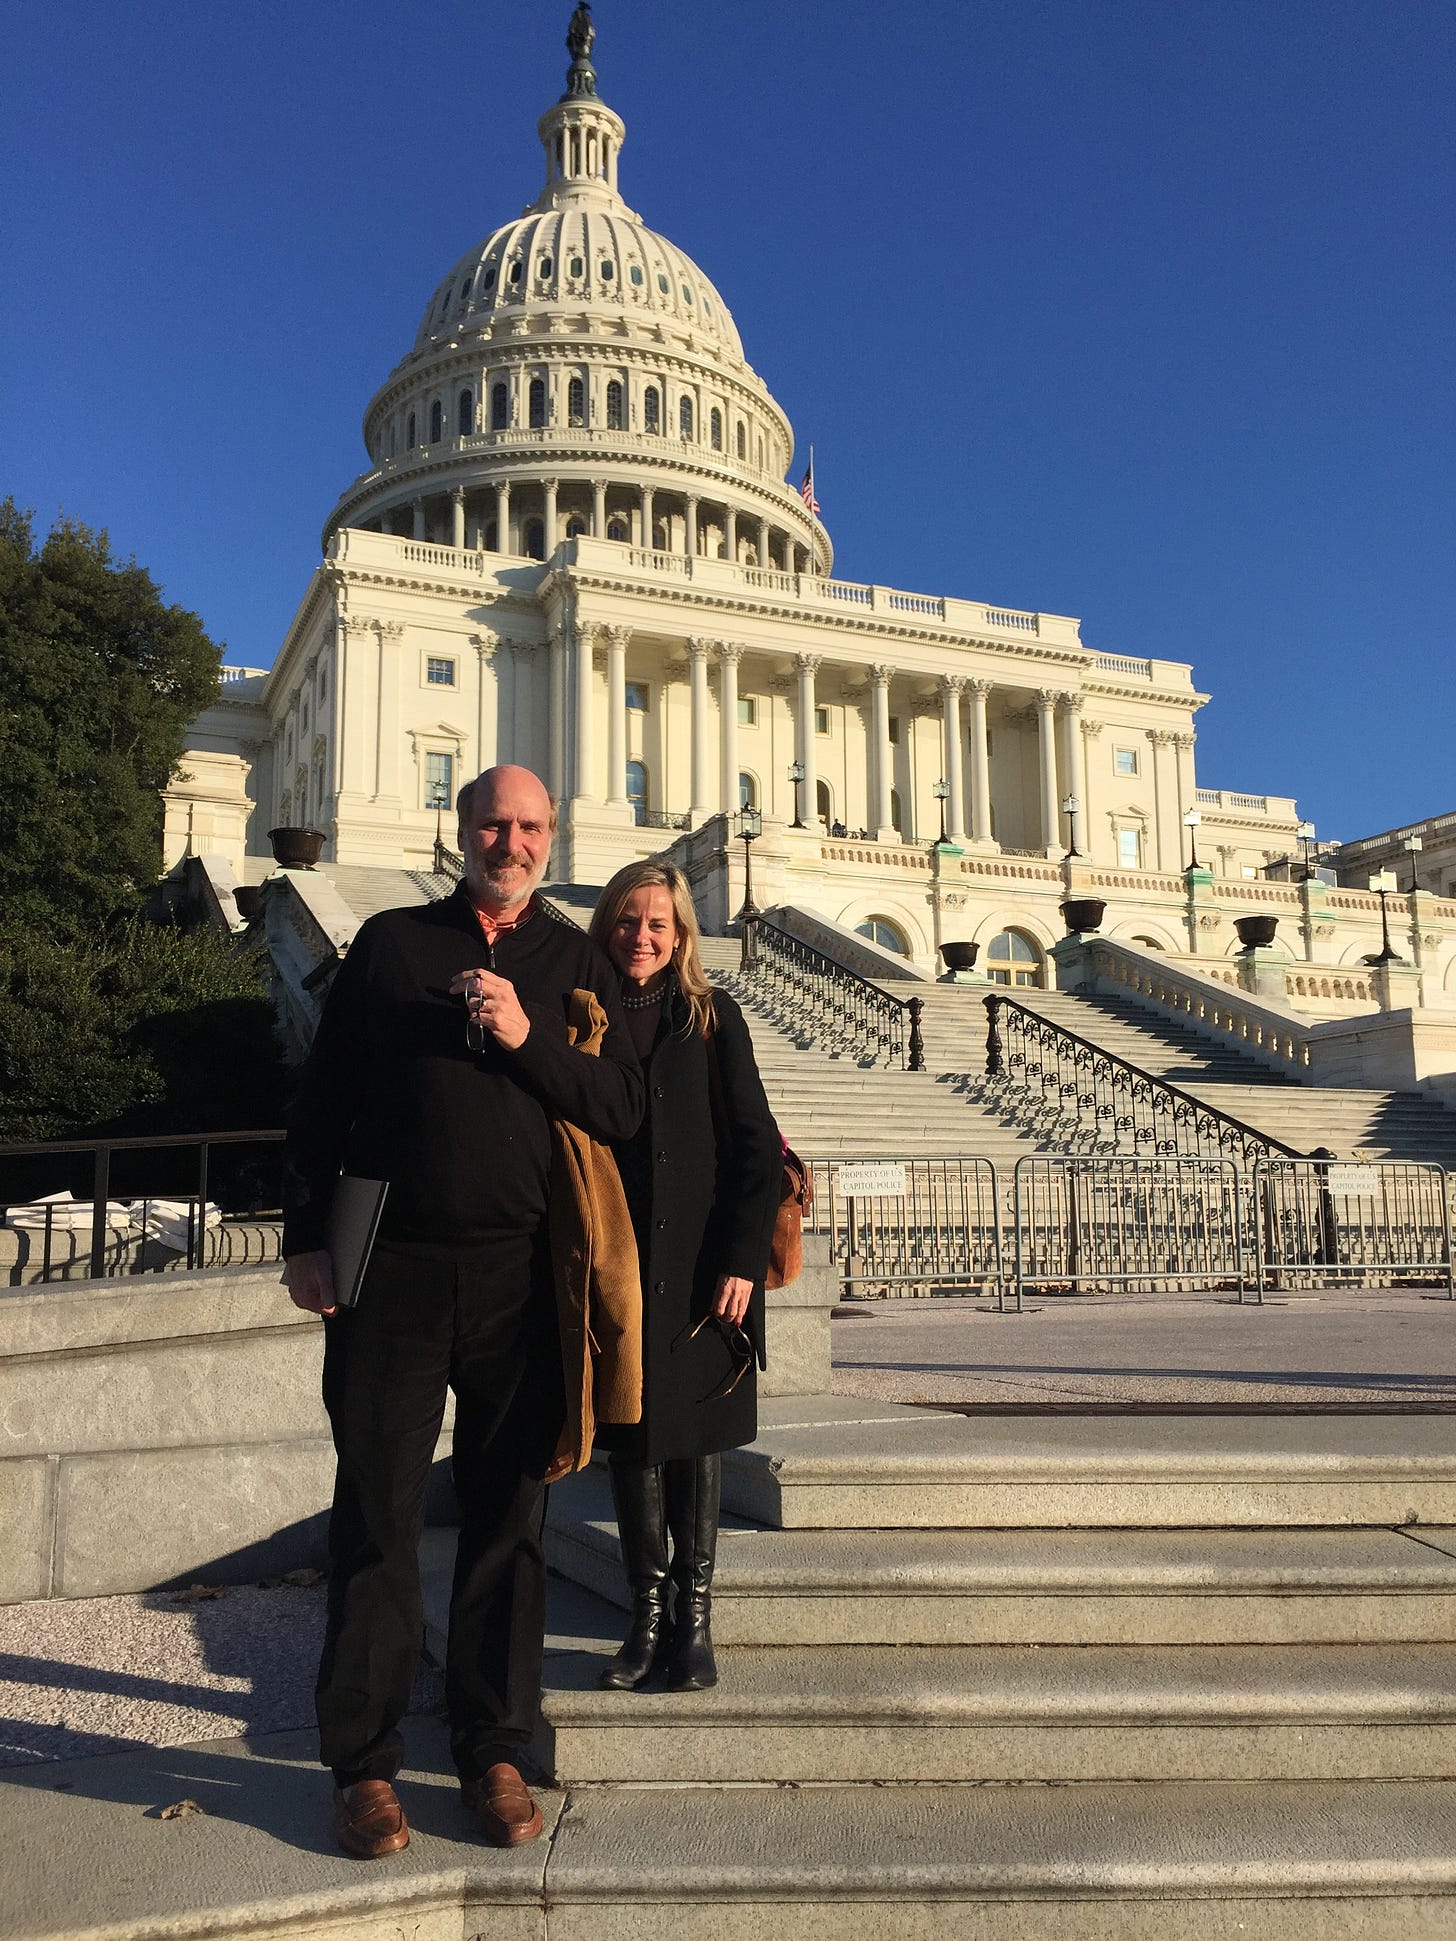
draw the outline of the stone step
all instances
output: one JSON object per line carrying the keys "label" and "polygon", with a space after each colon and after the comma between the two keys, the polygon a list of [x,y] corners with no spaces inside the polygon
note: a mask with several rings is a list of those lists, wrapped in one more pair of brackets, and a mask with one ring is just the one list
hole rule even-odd
{"label": "stone step", "polygon": [[[1394,1530],[762,1530],[726,1518],[720,1537],[714,1592],[714,1635],[722,1645],[1146,1644],[1443,1642],[1456,1635],[1456,1529],[1425,1531],[1419,1539]],[[551,1568],[622,1608],[629,1600],[605,1472],[596,1466],[552,1491],[545,1541]]]}
{"label": "stone step", "polygon": [[1456,1928],[1456,1785],[1419,1781],[1401,1785],[1361,1783],[959,1787],[955,1786],[764,1788],[721,1793],[699,1786],[583,1789],[573,1792],[546,1871],[550,1941],[922,1941],[1266,1941],[1445,1941]]}
{"label": "stone step", "polygon": [[947,1529],[1149,1528],[1456,1525],[1456,1417],[1270,1416],[979,1418],[818,1397],[763,1403],[757,1441],[723,1458],[723,1503],[728,1510],[765,1526],[802,1529],[933,1528]]}
{"label": "stone step", "polygon": [[552,1658],[542,1701],[556,1783],[828,1783],[848,1781],[1085,1784],[1094,1782],[1445,1778],[1456,1760],[1456,1645],[1222,1646],[898,1646],[736,1647],[719,1652],[719,1683],[709,1692],[604,1692],[598,1682],[602,1653]]}

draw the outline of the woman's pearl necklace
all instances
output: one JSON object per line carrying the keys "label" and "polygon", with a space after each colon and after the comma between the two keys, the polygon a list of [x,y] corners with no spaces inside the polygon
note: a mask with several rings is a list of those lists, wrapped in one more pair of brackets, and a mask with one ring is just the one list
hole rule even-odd
{"label": "woman's pearl necklace", "polygon": [[666,996],[667,985],[665,980],[654,993],[639,995],[623,995],[621,1002],[624,1010],[643,1010],[660,1004]]}

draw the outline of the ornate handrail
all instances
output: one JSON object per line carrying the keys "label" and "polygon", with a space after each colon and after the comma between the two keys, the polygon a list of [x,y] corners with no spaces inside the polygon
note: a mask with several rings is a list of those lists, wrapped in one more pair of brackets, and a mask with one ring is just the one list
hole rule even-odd
{"label": "ornate handrail", "polygon": [[784,994],[809,1011],[817,1024],[826,1027],[836,1045],[847,1045],[863,1062],[893,1062],[912,1071],[924,1070],[921,998],[901,1000],[754,912],[745,929],[742,974],[757,987]]}
{"label": "ornate handrail", "polygon": [[986,1076],[1040,1096],[1061,1118],[1096,1136],[1099,1146],[1141,1154],[1231,1158],[1246,1166],[1263,1157],[1304,1157],[1297,1150],[1141,1068],[999,992],[985,998],[988,1017]]}
{"label": "ornate handrail", "polygon": [[464,870],[464,860],[461,854],[449,848],[438,836],[434,842],[432,874],[451,877],[456,882],[463,880]]}

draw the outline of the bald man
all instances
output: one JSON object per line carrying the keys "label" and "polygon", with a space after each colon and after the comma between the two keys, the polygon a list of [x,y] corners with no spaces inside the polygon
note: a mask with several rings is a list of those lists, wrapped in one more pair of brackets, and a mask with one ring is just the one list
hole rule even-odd
{"label": "bald man", "polygon": [[[363,923],[333,983],[289,1120],[283,1247],[293,1302],[325,1317],[324,1395],[338,1459],[331,1523],[328,1623],[317,1688],[321,1759],[335,1774],[335,1828],[346,1851],[371,1859],[407,1845],[409,1828],[391,1783],[404,1757],[399,1725],[407,1707],[423,1630],[417,1556],[427,1484],[448,1388],[456,1393],[452,1467],[462,1520],[450,1612],[446,1683],[452,1749],[465,1799],[487,1840],[508,1847],[538,1837],[543,1819],[517,1768],[538,1718],[544,1623],[544,1473],[564,1420],[562,1369],[545,1223],[553,1118],[566,1119],[605,1143],[630,1137],[644,1109],[643,1081],[620,1012],[619,981],[605,956],[536,894],[548,861],[556,810],[542,782],[526,768],[487,769],[457,799],[465,881],[445,901],[381,913]],[[340,1172],[389,1181],[380,1235],[356,1306],[337,1309],[323,1230]],[[578,987],[594,991],[610,1021],[598,1058],[567,1042],[565,998]]]}

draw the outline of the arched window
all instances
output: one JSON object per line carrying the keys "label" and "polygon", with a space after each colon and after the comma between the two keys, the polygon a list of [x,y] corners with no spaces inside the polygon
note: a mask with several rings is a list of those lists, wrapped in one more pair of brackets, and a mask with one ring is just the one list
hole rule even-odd
{"label": "arched window", "polygon": [[890,796],[891,822],[892,826],[899,835],[904,836],[902,805],[900,792],[892,788]]}
{"label": "arched window", "polygon": [[883,949],[902,956],[909,956],[908,943],[898,926],[885,916],[871,916],[855,927],[855,934],[865,937]]}
{"label": "arched window", "polygon": [[606,390],[606,422],[609,429],[619,430],[623,428],[623,386],[619,380],[610,380]]}
{"label": "arched window", "polygon": [[407,433],[407,448],[414,448],[416,444],[416,415],[412,410],[408,416]]}
{"label": "arched window", "polygon": [[431,404],[430,417],[430,443],[435,444],[441,441],[443,434],[443,408],[440,400],[436,400]]}
{"label": "arched window", "polygon": [[747,434],[745,425],[741,421],[736,425],[735,438],[736,457],[741,461],[746,459]]}
{"label": "arched window", "polygon": [[629,533],[627,521],[619,515],[615,515],[607,521],[606,539],[625,544],[629,538]]}
{"label": "arched window", "polygon": [[509,410],[508,387],[504,381],[498,381],[493,385],[491,393],[491,430],[502,430],[508,428],[508,414]]}
{"label": "arched window", "polygon": [[644,430],[649,433],[660,433],[660,395],[656,386],[648,386],[644,393]]}
{"label": "arched window", "polygon": [[1041,982],[1041,954],[1033,941],[1021,932],[1007,929],[992,939],[987,952],[986,972],[990,982],[1009,986],[1038,987]]}
{"label": "arched window", "polygon": [[538,560],[543,560],[545,556],[545,540],[544,523],[540,518],[533,518],[526,521],[524,529],[524,548],[526,556]]}
{"label": "arched window", "polygon": [[816,778],[816,812],[827,830],[833,822],[831,790],[828,783],[822,778]]}
{"label": "arched window", "polygon": [[566,532],[566,538],[571,539],[587,534],[587,525],[585,519],[579,514],[573,514],[567,519]]}
{"label": "arched window", "polygon": [[647,773],[644,763],[633,760],[626,764],[626,790],[628,800],[633,810],[634,820],[639,825],[645,821],[647,806]]}
{"label": "arched window", "polygon": [[684,395],[680,401],[679,417],[680,435],[684,440],[691,440],[694,435],[694,411],[692,399]]}
{"label": "arched window", "polygon": [[1134,934],[1131,939],[1132,942],[1146,949],[1158,952],[1164,951],[1166,946],[1157,939],[1147,935]]}
{"label": "arched window", "polygon": [[529,392],[529,425],[534,428],[546,426],[546,384],[542,378],[534,378],[530,381]]}
{"label": "arched window", "polygon": [[758,790],[755,778],[748,772],[740,771],[738,779],[739,809],[756,808],[758,803]]}
{"label": "arched window", "polygon": [[574,377],[568,383],[568,424],[573,427],[581,427],[585,425],[586,417],[585,386],[582,378]]}
{"label": "arched window", "polygon": [[723,447],[723,424],[721,411],[714,406],[710,415],[710,444],[712,449],[721,451]]}
{"label": "arched window", "polygon": [[460,392],[458,403],[458,435],[463,438],[471,434],[474,427],[473,392],[467,387]]}
{"label": "arched window", "polygon": [[764,443],[761,436],[757,441],[757,466],[761,471],[764,467],[765,461]]}

